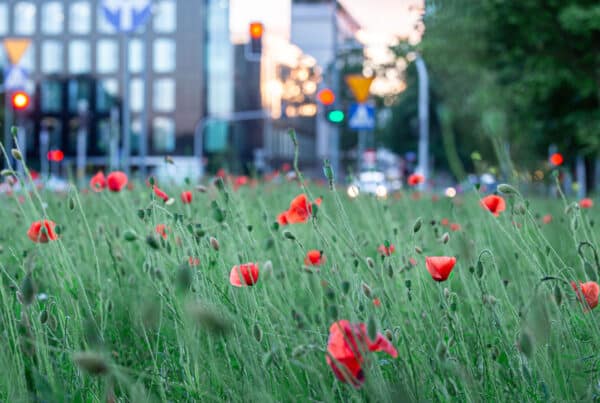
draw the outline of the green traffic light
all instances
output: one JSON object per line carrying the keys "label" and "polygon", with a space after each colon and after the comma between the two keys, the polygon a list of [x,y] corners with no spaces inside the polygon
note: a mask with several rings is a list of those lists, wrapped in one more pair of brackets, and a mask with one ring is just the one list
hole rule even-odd
{"label": "green traffic light", "polygon": [[345,113],[343,111],[339,110],[333,110],[328,113],[328,120],[333,123],[339,123],[343,122],[345,117]]}

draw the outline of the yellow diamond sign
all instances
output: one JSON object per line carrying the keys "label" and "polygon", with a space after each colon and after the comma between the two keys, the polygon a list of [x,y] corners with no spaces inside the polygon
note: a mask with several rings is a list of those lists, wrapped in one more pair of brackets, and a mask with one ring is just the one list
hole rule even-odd
{"label": "yellow diamond sign", "polygon": [[375,77],[366,77],[360,74],[353,74],[345,76],[345,80],[347,84],[352,92],[355,98],[358,103],[362,103],[366,102],[369,96],[370,90],[371,85]]}

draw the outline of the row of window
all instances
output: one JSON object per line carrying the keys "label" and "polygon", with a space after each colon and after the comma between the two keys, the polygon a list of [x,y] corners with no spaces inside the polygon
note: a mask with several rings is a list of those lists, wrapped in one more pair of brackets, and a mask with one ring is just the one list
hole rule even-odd
{"label": "row of window", "polygon": [[[41,9],[39,32],[49,35],[55,35],[62,34],[65,30],[65,5],[60,1],[45,1],[39,5],[31,1],[19,1],[14,4],[12,12],[13,29],[12,33],[19,35],[34,35],[39,30],[36,22],[38,10]],[[92,5],[90,1],[77,0],[69,2],[68,9],[68,33],[84,35],[92,32]],[[176,7],[175,0],[157,0],[153,9],[153,31],[159,33],[173,33],[176,29]],[[10,5],[5,3],[0,3],[0,35],[7,35],[10,31]],[[102,10],[98,6],[96,22],[96,31],[107,34],[116,33],[115,29],[107,20]]]}
{"label": "row of window", "polygon": [[[168,113],[175,111],[176,106],[175,87],[175,81],[171,78],[160,78],[152,82],[152,107],[154,112]],[[41,83],[40,105],[42,113],[59,113],[63,108],[62,83],[55,81],[47,80]],[[119,95],[119,81],[115,79],[104,79],[97,82],[96,93],[96,110],[100,112],[106,112],[113,106]],[[83,85],[72,79],[68,86],[68,107],[71,112],[77,111],[78,103],[83,100],[89,105],[91,94],[91,88],[87,85]],[[141,112],[145,104],[145,81],[140,78],[133,78],[130,82],[130,109],[134,112]]]}
{"label": "row of window", "polygon": [[[67,48],[68,54],[68,72],[72,74],[86,74],[92,72],[92,48],[89,41],[77,39],[68,42]],[[102,74],[118,73],[119,69],[120,52],[119,41],[112,39],[101,39],[96,42],[96,61],[95,72]],[[158,38],[153,43],[152,64],[154,73],[171,73],[175,71],[176,65],[176,45],[174,40],[165,38]],[[41,58],[40,69],[43,74],[58,74],[64,72],[64,60],[63,56],[64,48],[63,42],[56,40],[43,40],[41,44]],[[145,55],[144,42],[139,39],[133,39],[129,41],[128,57],[129,71],[133,73],[141,73],[144,67]],[[30,73],[36,72],[35,51],[36,45],[32,43],[24,55],[19,64]],[[6,57],[3,49],[0,49],[0,60],[4,65]]]}

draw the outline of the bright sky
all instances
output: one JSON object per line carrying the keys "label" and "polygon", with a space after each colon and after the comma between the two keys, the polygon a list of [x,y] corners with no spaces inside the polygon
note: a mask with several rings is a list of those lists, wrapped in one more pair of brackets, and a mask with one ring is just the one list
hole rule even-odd
{"label": "bright sky", "polygon": [[[339,0],[364,27],[368,35],[369,41],[380,42],[385,38],[396,35],[407,37],[413,30],[414,24],[418,18],[418,12],[417,7],[422,5],[424,0]],[[230,0],[231,14],[230,24],[235,37],[246,34],[249,22],[255,20],[262,21],[268,31],[289,38],[291,6],[291,0]]]}

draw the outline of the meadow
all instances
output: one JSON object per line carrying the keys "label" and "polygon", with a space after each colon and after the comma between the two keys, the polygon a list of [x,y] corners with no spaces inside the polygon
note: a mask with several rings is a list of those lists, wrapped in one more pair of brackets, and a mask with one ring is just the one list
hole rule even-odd
{"label": "meadow", "polygon": [[[96,176],[89,188],[57,193],[35,188],[0,197],[0,270],[1,402],[232,401],[280,402],[378,401],[592,401],[600,394],[600,343],[597,316],[599,260],[598,207],[573,200],[527,198],[511,186],[500,187],[507,208],[495,215],[480,203],[486,193],[477,189],[449,198],[408,188],[384,199],[363,194],[354,199],[328,182],[288,180],[281,174],[259,181],[241,177],[217,178],[204,186],[173,187],[152,180],[126,183],[113,175],[112,180]],[[457,258],[429,261],[430,256]],[[585,283],[576,290],[570,282]],[[31,177],[18,179],[27,186]],[[15,173],[4,171],[6,181]]]}

